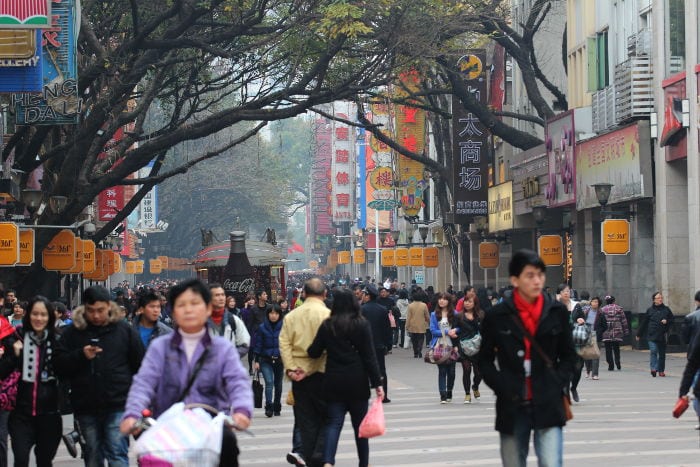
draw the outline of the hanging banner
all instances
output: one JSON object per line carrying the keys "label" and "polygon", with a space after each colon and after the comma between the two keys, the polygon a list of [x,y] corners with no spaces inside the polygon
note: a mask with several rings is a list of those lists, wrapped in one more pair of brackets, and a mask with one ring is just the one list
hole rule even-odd
{"label": "hanging banner", "polygon": [[[376,138],[368,131],[368,143],[365,148],[366,189],[367,209],[366,229],[376,230],[377,211],[379,211],[379,229],[390,229],[391,225],[390,211],[398,206],[393,190],[394,186],[393,157],[392,151],[387,145]],[[374,103],[371,107],[371,121],[382,129],[388,138],[393,138],[391,107],[385,103]]]}
{"label": "hanging banner", "polygon": [[395,266],[395,251],[392,249],[383,249],[381,252],[381,265],[384,267],[391,267]]}
{"label": "hanging banner", "polygon": [[[138,227],[145,229],[156,229],[158,221],[158,185],[152,187],[146,195],[142,199],[139,204],[139,217],[137,223]],[[139,170],[139,178],[147,178],[150,174],[152,170],[154,162],[152,160],[149,165]]]}
{"label": "hanging banner", "polygon": [[545,130],[545,147],[549,160],[548,175],[549,179],[545,191],[545,195],[550,207],[568,206],[576,203],[576,179],[574,155],[576,150],[574,119],[574,111],[570,110],[546,121]]}
{"label": "hanging banner", "polygon": [[82,104],[78,93],[77,44],[77,32],[80,27],[77,23],[76,0],[60,0],[53,3],[51,26],[42,31],[43,90],[41,94],[12,94],[11,105],[15,108],[16,124],[45,125],[77,124]]}
{"label": "hanging banner", "polygon": [[[125,192],[123,184],[104,189],[98,196],[98,220],[104,222],[109,221],[115,217],[117,213],[123,209],[125,204]],[[120,127],[115,132],[112,138],[106,143],[103,151],[98,156],[99,160],[106,159],[124,137],[124,128]]]}
{"label": "hanging banner", "polygon": [[604,254],[609,255],[626,255],[631,251],[630,242],[630,223],[625,219],[607,219],[602,222],[601,227],[601,249]]}
{"label": "hanging banner", "polygon": [[320,118],[315,121],[313,126],[314,130],[315,147],[312,166],[311,180],[310,224],[312,235],[312,253],[321,255],[327,251],[327,243],[322,241],[322,237],[335,234],[335,230],[332,225],[331,186],[331,166],[332,156],[331,139],[332,133],[330,121],[326,119]]}
{"label": "hanging banner", "polygon": [[63,271],[72,269],[75,265],[75,236],[71,230],[64,229],[54,236],[54,237],[44,249],[42,252],[42,264],[44,268],[49,271]]}
{"label": "hanging banner", "polygon": [[538,252],[543,261],[546,266],[561,266],[564,261],[564,246],[562,237],[558,235],[541,235],[538,240]]}
{"label": "hanging banner", "polygon": [[20,259],[20,233],[19,228],[16,224],[9,222],[0,222],[0,266],[15,266]]}
{"label": "hanging banner", "polygon": [[437,247],[427,247],[423,249],[423,265],[427,268],[437,268],[439,265],[439,251]]}
{"label": "hanging banner", "polygon": [[353,260],[354,264],[365,264],[366,262],[366,253],[364,249],[355,249],[354,252]]}
{"label": "hanging banner", "polygon": [[[50,26],[51,10],[51,0],[2,0],[0,3],[0,29],[44,29]],[[61,0],[54,0],[55,3],[60,3]]]}
{"label": "hanging banner", "polygon": [[19,236],[19,260],[16,264],[16,266],[31,266],[35,261],[35,231],[32,229],[20,229]]}
{"label": "hanging banner", "polygon": [[410,247],[409,250],[409,265],[414,267],[418,267],[423,266],[423,247]]}
{"label": "hanging banner", "polygon": [[[454,224],[470,224],[475,216],[488,216],[488,179],[490,148],[490,133],[474,114],[467,111],[457,97],[453,96],[452,106],[453,114],[452,121],[453,143],[453,170],[452,189],[454,204]],[[457,65],[467,83],[468,89],[475,99],[483,104],[487,103],[487,89],[485,53],[483,50],[475,50],[459,59]]]}
{"label": "hanging banner", "polygon": [[[355,207],[355,196],[356,192],[355,177],[356,170],[354,164],[356,159],[355,150],[355,141],[353,128],[347,124],[333,120],[332,125],[332,154],[331,173],[332,217],[334,223],[354,221],[356,216]],[[347,120],[356,113],[354,104],[347,102],[335,102],[333,106],[333,114],[339,118]]]}
{"label": "hanging banner", "polygon": [[409,248],[396,248],[395,253],[395,258],[396,266],[404,267],[409,265]]}
{"label": "hanging banner", "polygon": [[[427,181],[424,176],[424,165],[398,153],[397,158],[397,168],[399,183],[401,190],[401,206],[405,217],[417,217],[423,205],[423,193],[427,186]],[[395,116],[396,126],[397,142],[410,151],[417,154],[424,154],[426,143],[426,112],[419,108],[406,105],[399,105]],[[419,91],[420,77],[415,69],[400,75],[400,79],[402,86],[397,89],[396,96],[400,98],[407,98],[409,92]]]}
{"label": "hanging banner", "polygon": [[479,245],[479,267],[483,269],[495,269],[499,267],[500,261],[500,248],[498,243],[494,242],[481,242]]}
{"label": "hanging banner", "polygon": [[83,274],[87,273],[90,274],[94,272],[96,268],[95,249],[96,249],[95,244],[92,240],[82,240],[83,262]]}

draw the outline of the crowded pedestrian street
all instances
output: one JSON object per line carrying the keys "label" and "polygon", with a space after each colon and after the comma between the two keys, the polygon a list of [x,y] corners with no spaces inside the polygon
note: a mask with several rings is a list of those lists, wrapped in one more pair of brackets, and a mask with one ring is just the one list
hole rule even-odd
{"label": "crowded pedestrian street", "polygon": [[[648,352],[622,350],[622,371],[602,369],[599,380],[582,378],[579,390],[581,401],[573,406],[574,419],[567,423],[564,432],[564,466],[689,466],[700,465],[698,455],[699,433],[694,429],[697,421],[691,408],[678,420],[671,415],[685,361],[685,354],[668,355],[666,378],[651,378],[648,369]],[[391,403],[384,405],[387,428],[385,436],[370,440],[370,466],[430,466],[463,465],[479,466],[500,465],[498,434],[494,429],[495,399],[491,390],[484,384],[480,398],[467,405],[457,391],[451,404],[440,405],[436,388],[437,368],[413,357],[410,349],[395,349],[387,358]],[[241,466],[286,466],[285,455],[290,451],[293,420],[290,406],[284,406],[281,417],[265,418],[260,410],[256,411],[251,430],[256,436],[240,435]],[[341,438],[336,458],[338,467],[356,466],[355,448],[348,416]],[[537,465],[532,445],[527,465]],[[461,369],[457,368],[456,388],[460,387]]]}

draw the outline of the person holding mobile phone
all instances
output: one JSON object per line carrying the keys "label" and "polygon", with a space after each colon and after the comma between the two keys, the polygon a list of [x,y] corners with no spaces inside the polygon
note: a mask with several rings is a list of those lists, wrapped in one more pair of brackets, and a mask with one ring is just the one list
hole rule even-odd
{"label": "person holding mobile phone", "polygon": [[54,360],[57,372],[68,380],[71,386],[71,402],[75,417],[85,438],[85,466],[103,466],[105,460],[111,467],[128,467],[128,439],[119,432],[119,425],[122,417],[133,375],[137,373],[144,355],[144,348],[140,335],[121,317],[119,307],[111,298],[108,290],[100,286],[91,286],[82,293],[83,306],[76,308],[73,313],[73,324],[65,328],[56,346]]}

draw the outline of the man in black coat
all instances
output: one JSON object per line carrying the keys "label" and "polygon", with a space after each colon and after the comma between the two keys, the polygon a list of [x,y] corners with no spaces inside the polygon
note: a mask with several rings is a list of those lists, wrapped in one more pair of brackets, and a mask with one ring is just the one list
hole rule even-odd
{"label": "man in black coat", "polygon": [[64,329],[57,345],[54,357],[54,364],[58,374],[67,377],[71,385],[71,401],[75,416],[86,442],[85,451],[85,463],[90,466],[103,465],[105,460],[113,467],[128,467],[128,439],[120,434],[119,428],[132,378],[139,368],[144,354],[144,347],[140,337],[119,315],[119,306],[112,301],[108,290],[99,286],[91,286],[82,293],[83,307],[78,307],[73,314],[73,323]]}
{"label": "man in black coat", "polygon": [[536,451],[541,465],[562,465],[563,449],[562,427],[567,422],[563,398],[573,373],[576,356],[569,324],[568,312],[565,306],[542,293],[545,277],[545,265],[534,251],[520,250],[514,254],[509,267],[511,282],[515,289],[512,296],[488,311],[481,325],[482,344],[479,356],[479,364],[484,381],[496,392],[496,430],[500,432],[502,462],[505,467],[525,466],[528,453],[530,433],[535,430]]}
{"label": "man in black coat", "polygon": [[362,312],[364,316],[370,323],[372,331],[374,346],[381,374],[383,378],[384,397],[383,402],[387,403],[391,402],[388,396],[388,392],[387,375],[385,361],[385,356],[388,350],[392,348],[392,332],[387,308],[381,305],[377,302],[378,292],[376,287],[372,285],[367,285],[363,292],[363,299]]}

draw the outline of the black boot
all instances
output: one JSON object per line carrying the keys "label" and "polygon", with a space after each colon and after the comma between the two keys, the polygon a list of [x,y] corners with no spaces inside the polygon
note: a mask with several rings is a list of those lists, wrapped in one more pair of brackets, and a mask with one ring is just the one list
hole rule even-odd
{"label": "black boot", "polygon": [[452,391],[447,391],[446,396],[447,403],[452,401]]}
{"label": "black boot", "polygon": [[440,393],[440,400],[442,404],[446,403],[447,393],[442,391]]}
{"label": "black boot", "polygon": [[280,416],[281,414],[281,403],[278,402],[273,404],[273,408],[274,416]]}
{"label": "black boot", "polygon": [[270,403],[266,403],[265,408],[265,416],[268,417],[272,417],[273,415],[273,405]]}

